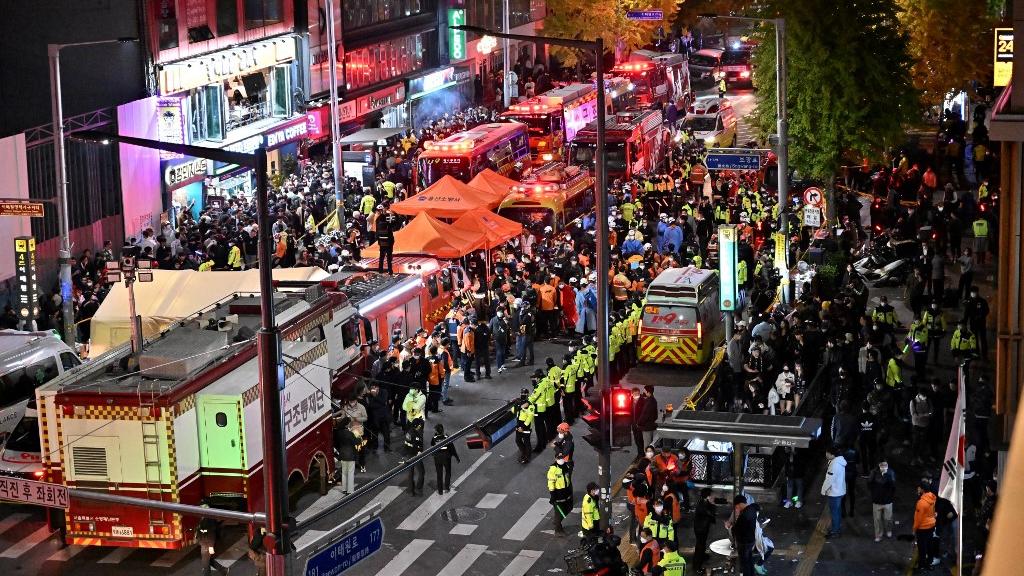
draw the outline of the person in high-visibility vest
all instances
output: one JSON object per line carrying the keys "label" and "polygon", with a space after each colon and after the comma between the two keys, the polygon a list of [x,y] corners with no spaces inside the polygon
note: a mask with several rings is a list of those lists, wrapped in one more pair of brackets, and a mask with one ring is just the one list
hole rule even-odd
{"label": "person in high-visibility vest", "polygon": [[747,283],[748,278],[747,269],[747,261],[740,259],[737,265],[736,274],[736,279],[737,285],[741,286],[745,288]]}
{"label": "person in high-visibility vest", "polygon": [[977,351],[977,342],[976,337],[971,331],[969,327],[962,321],[957,323],[957,327],[952,336],[950,343],[950,349],[954,357],[960,359],[964,359],[974,357]]}
{"label": "person in high-visibility vest", "polygon": [[201,272],[206,271],[211,271],[213,268],[215,262],[211,259],[203,261],[199,266],[197,270]]}
{"label": "person in high-visibility vest", "polygon": [[567,353],[563,358],[563,365],[561,374],[562,404],[564,418],[567,423],[573,424],[578,414],[578,399],[579,397],[577,385],[577,367],[575,364],[575,357]]}
{"label": "person in high-visibility vest", "polygon": [[972,224],[972,228],[974,236],[974,252],[979,265],[984,265],[987,248],[987,243],[989,231],[989,225],[987,220],[983,215],[979,214],[977,218]]}
{"label": "person in high-visibility vest", "polygon": [[567,462],[563,454],[559,453],[547,472],[547,487],[550,497],[550,502],[553,507],[553,520],[555,534],[564,535],[565,531],[562,525],[562,520],[572,511],[572,490]]}
{"label": "person in high-visibility vest", "polygon": [[897,321],[894,308],[889,304],[886,296],[882,295],[879,300],[879,304],[872,312],[871,317],[873,322],[883,329],[890,331],[894,329],[897,325]]}
{"label": "person in high-visibility vest", "polygon": [[587,492],[582,501],[581,516],[581,526],[583,534],[583,538],[590,540],[596,539],[600,534],[600,529],[599,525],[600,519],[599,499],[600,491],[599,487],[594,481],[587,484]]}
{"label": "person in high-visibility vest", "polygon": [[241,270],[243,266],[241,250],[235,241],[229,242],[230,247],[228,255],[227,263],[229,270]]}
{"label": "person in high-visibility vest", "polygon": [[546,386],[547,382],[543,375],[539,375],[535,374],[531,379],[533,390],[528,399],[533,405],[535,409],[535,419],[534,421],[537,434],[537,443],[533,453],[538,453],[542,451],[549,440],[549,436],[547,426],[548,420],[546,414],[548,407],[546,402],[547,396]]}
{"label": "person in high-visibility vest", "polygon": [[674,528],[671,515],[671,511],[667,509],[664,502],[660,500],[656,500],[653,508],[645,519],[643,527],[649,529],[654,537],[663,547],[665,543],[675,540]]}
{"label": "person in high-visibility vest", "polygon": [[515,409],[516,415],[516,444],[519,450],[519,463],[524,464],[528,463],[532,457],[531,430],[531,426],[533,425],[536,413],[533,404],[528,401],[529,389],[523,388],[521,391],[520,402]]}
{"label": "person in high-visibility vest", "polygon": [[921,317],[922,321],[928,330],[929,347],[934,350],[934,357],[936,364],[938,361],[940,344],[941,339],[944,335],[947,328],[946,320],[939,307],[938,302],[933,301],[929,309],[924,311]]}
{"label": "person in high-visibility vest", "polygon": [[888,360],[886,368],[886,383],[889,387],[894,388],[901,386],[903,381],[902,374],[902,370],[900,362],[897,358],[893,357]]}
{"label": "person in high-visibility vest", "polygon": [[685,576],[686,565],[686,561],[678,552],[678,545],[674,542],[669,541],[666,545],[666,550],[658,565],[660,569],[660,576]]}
{"label": "person in high-visibility vest", "polygon": [[727,91],[727,87],[726,82],[723,76],[719,81],[718,88],[720,97],[724,97]]}
{"label": "person in high-visibility vest", "polygon": [[919,381],[923,382],[926,375],[926,367],[929,335],[927,325],[919,318],[912,323],[905,340],[906,344],[903,350],[904,354],[909,350],[913,352],[915,363],[915,372]]}
{"label": "person in high-visibility vest", "polygon": [[657,566],[661,559],[661,549],[657,541],[653,536],[652,532],[649,528],[645,528],[641,530],[639,546],[640,548],[637,561],[633,568],[640,574],[654,574]]}

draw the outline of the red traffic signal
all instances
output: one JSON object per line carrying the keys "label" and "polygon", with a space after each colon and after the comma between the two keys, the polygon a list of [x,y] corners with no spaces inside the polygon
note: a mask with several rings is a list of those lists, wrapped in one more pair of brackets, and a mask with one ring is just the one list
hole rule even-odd
{"label": "red traffic signal", "polygon": [[629,390],[616,387],[611,389],[612,405],[612,412],[613,416],[630,415],[632,406],[631,394]]}

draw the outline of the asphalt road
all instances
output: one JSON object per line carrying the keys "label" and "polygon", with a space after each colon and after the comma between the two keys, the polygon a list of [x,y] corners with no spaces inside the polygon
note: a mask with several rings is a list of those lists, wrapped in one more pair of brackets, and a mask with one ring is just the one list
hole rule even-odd
{"label": "asphalt road", "polygon": [[[550,447],[525,466],[518,463],[515,442],[510,438],[487,452],[468,450],[463,442],[457,445],[462,461],[453,465],[453,492],[438,497],[433,462],[426,463],[425,496],[411,496],[403,477],[312,527],[322,531],[343,522],[377,500],[383,504],[384,548],[345,574],[393,576],[515,576],[538,575],[565,568],[563,555],[579,541],[574,536],[557,538],[552,533],[551,507],[547,503],[545,472],[553,457]],[[179,552],[74,546],[62,549],[45,527],[45,515],[38,509],[0,504],[0,572],[7,574],[73,575],[80,576],[128,574],[179,575],[200,574],[198,552],[195,547]],[[456,374],[451,394],[456,403],[428,421],[427,431],[432,432],[434,423],[442,422],[449,431],[460,428],[517,395],[528,383],[529,368],[519,368],[468,384]],[[627,375],[625,385],[655,384],[659,404],[679,402],[702,375],[701,370],[640,365]],[[242,527],[225,527],[218,543],[218,558],[236,576],[256,573],[246,556],[247,540]],[[576,439],[575,504],[579,506],[586,483],[597,479],[597,455],[583,439],[588,427],[579,420],[573,429]],[[367,482],[400,461],[400,452],[378,453],[367,457],[367,474],[356,474],[357,483]],[[332,489],[325,497],[309,494],[300,500],[297,515],[327,507],[340,499],[340,490]],[[612,482],[621,477],[636,451],[631,449],[612,452]],[[538,366],[548,354],[556,358],[565,353],[565,346],[541,341],[536,347]],[[614,501],[613,523],[627,519],[623,494]],[[580,527],[578,508],[564,522],[570,535]],[[400,430],[394,431],[393,446],[401,445]],[[296,535],[300,542],[316,536],[312,533]]]}

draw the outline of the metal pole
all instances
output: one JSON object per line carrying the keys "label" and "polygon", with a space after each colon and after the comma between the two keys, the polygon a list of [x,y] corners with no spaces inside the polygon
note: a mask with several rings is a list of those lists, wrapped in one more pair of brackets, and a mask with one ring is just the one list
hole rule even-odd
{"label": "metal pole", "polygon": [[128,291],[129,307],[129,311],[131,319],[131,340],[132,358],[135,367],[139,367],[139,359],[142,349],[142,336],[138,319],[134,289],[134,278],[125,277],[125,283]]}
{"label": "metal pole", "polygon": [[207,507],[203,507],[172,502],[150,500],[91,490],[71,488],[68,492],[69,496],[77,500],[86,500],[135,506],[149,509],[164,510],[175,513],[260,525],[264,525],[266,521],[266,515],[258,512],[251,513]]}
{"label": "metal pole", "polygon": [[337,45],[335,25],[334,6],[336,0],[326,0],[326,22],[328,41],[328,58],[330,62],[329,75],[330,88],[329,101],[329,111],[331,127],[331,137],[334,185],[335,189],[336,213],[339,229],[344,229],[345,211],[343,207],[344,203],[344,192],[342,184],[341,171],[342,167],[340,147],[340,127],[337,69]]}
{"label": "metal pole", "polygon": [[63,121],[62,99],[60,78],[59,55],[62,45],[50,44],[48,48],[50,67],[50,76],[54,150],[55,182],[57,189],[58,220],[60,239],[59,258],[60,262],[59,279],[62,307],[63,340],[69,347],[74,348],[76,339],[73,303],[72,301],[71,250],[64,139],[65,135]]}
{"label": "metal pole", "polygon": [[[503,88],[503,104],[506,109],[510,106],[511,101],[510,88],[510,43],[510,39],[506,37],[503,40],[503,65],[504,69]],[[509,0],[503,0],[502,28],[502,32],[507,35],[510,31],[509,18]]]}
{"label": "metal pole", "polygon": [[271,246],[272,238],[269,217],[269,193],[266,148],[260,147],[254,152],[257,187],[259,281],[261,308],[261,325],[257,337],[257,346],[261,403],[263,424],[264,480],[265,506],[267,518],[267,534],[264,540],[267,554],[267,576],[285,576],[285,556],[289,548],[285,524],[288,512],[287,480],[285,474],[285,449],[280,392],[284,386],[279,330],[276,324],[273,301]]}
{"label": "metal pole", "polygon": [[608,272],[610,265],[607,194],[607,178],[605,162],[606,144],[605,136],[606,122],[606,112],[603,61],[604,50],[603,39],[598,37],[595,42],[595,67],[597,91],[597,133],[595,170],[596,240],[597,263],[596,268],[597,307],[596,314],[597,380],[603,404],[600,418],[601,445],[598,464],[598,481],[601,491],[601,516],[600,523],[602,531],[608,527],[611,513],[611,498],[610,449],[612,442],[613,427],[611,423],[612,409],[610,398],[609,333],[609,301]]}
{"label": "metal pole", "polygon": [[734,323],[735,319],[732,311],[723,311],[725,318],[725,340],[727,347],[733,336],[734,332]]}
{"label": "metal pole", "polygon": [[733,497],[743,493],[744,483],[744,476],[745,446],[741,443],[733,442],[733,450],[732,459],[734,480],[733,481]]}
{"label": "metal pole", "polygon": [[777,69],[776,73],[777,95],[777,128],[779,141],[777,159],[778,177],[779,231],[784,236],[787,269],[779,271],[781,275],[782,296],[783,302],[789,302],[792,292],[788,281],[789,239],[788,224],[789,220],[785,212],[788,200],[788,130],[786,92],[785,29],[785,19],[778,18],[773,21],[775,25]]}

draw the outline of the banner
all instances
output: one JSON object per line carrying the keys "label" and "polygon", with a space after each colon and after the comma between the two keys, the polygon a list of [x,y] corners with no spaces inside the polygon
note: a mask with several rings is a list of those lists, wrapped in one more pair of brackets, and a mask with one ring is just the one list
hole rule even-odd
{"label": "banner", "polygon": [[938,495],[950,501],[956,509],[958,514],[962,516],[963,484],[963,477],[965,466],[965,450],[966,438],[964,369],[962,365],[958,371],[958,393],[954,413],[954,421],[951,428],[940,478],[939,491]]}

